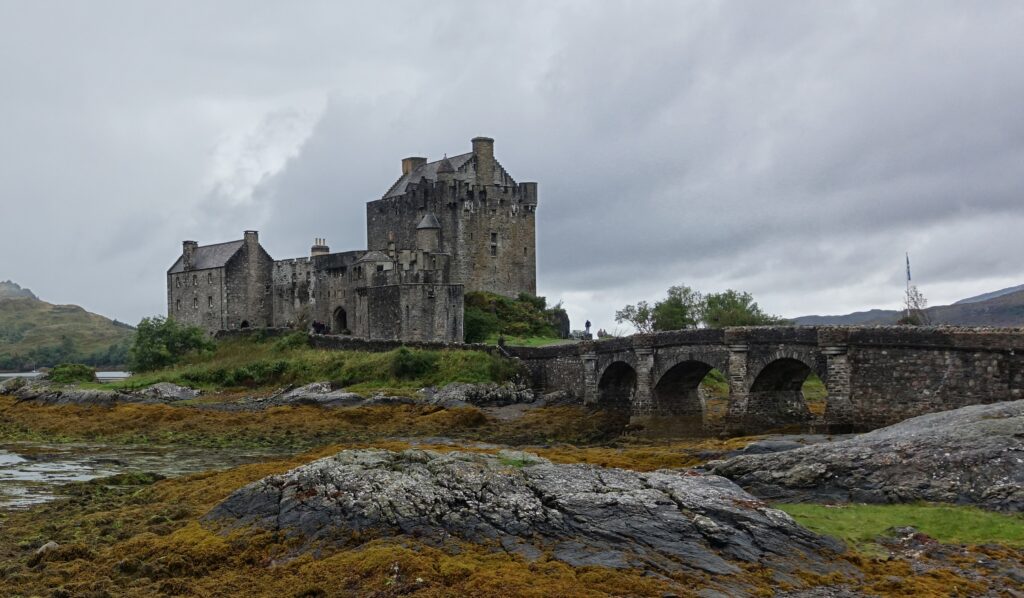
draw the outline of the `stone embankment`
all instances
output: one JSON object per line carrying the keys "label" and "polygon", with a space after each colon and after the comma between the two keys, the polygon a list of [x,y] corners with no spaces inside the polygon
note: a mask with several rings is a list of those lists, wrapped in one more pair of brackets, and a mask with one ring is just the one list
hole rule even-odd
{"label": "stone embankment", "polygon": [[741,573],[743,563],[758,563],[781,571],[810,570],[822,573],[847,570],[833,558],[843,545],[798,526],[787,514],[771,508],[721,476],[665,470],[645,473],[580,464],[555,464],[529,453],[503,452],[496,455],[462,452],[350,450],[303,465],[286,473],[268,477],[236,491],[207,515],[206,521],[229,530],[247,527],[282,531],[308,540],[307,545],[402,535],[440,542],[450,536],[466,541],[486,543],[532,560],[546,552],[573,566],[643,567],[664,572],[679,571],[703,572],[714,575]]}
{"label": "stone embankment", "polygon": [[731,479],[755,495],[767,500],[837,502],[897,503],[927,501],[977,505],[984,508],[1003,511],[1024,511],[1024,400],[984,405],[978,405],[916,417],[894,425],[839,441],[763,455],[745,455],[707,464],[710,471]]}

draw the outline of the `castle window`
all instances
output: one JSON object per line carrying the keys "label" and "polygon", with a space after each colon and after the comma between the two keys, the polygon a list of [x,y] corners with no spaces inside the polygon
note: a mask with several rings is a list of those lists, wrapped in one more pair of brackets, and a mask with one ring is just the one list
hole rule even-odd
{"label": "castle window", "polygon": [[270,294],[271,292],[271,286],[272,285],[268,284],[266,285],[265,286],[265,294]]}
{"label": "castle window", "polygon": [[175,303],[175,307],[176,311],[180,312],[181,310],[181,300],[179,299],[177,299]]}
{"label": "castle window", "polygon": [[212,309],[214,305],[213,297],[212,296],[208,296],[208,308]]}
{"label": "castle window", "polygon": [[175,286],[176,288],[180,288],[181,286],[181,281],[180,277],[176,277],[175,280]]}
{"label": "castle window", "polygon": [[197,286],[198,284],[198,279],[197,275],[193,275],[192,278],[192,284],[193,286]]}
{"label": "castle window", "polygon": [[193,309],[198,309],[198,298],[193,298]]}
{"label": "castle window", "polygon": [[526,247],[524,247],[523,255],[526,256],[528,255],[528,248]]}
{"label": "castle window", "polygon": [[211,271],[207,276],[207,280],[208,284],[213,284],[213,275]]}
{"label": "castle window", "polygon": [[378,264],[376,267],[376,271],[378,272],[382,272],[384,271],[384,267],[382,264]]}
{"label": "castle window", "polygon": [[490,248],[490,255],[492,256],[496,256],[497,254],[497,246],[495,245],[491,245]]}

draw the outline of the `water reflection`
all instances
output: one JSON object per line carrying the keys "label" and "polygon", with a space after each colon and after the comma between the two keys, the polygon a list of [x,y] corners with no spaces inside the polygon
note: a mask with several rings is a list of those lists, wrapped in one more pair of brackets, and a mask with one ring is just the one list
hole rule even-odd
{"label": "water reflection", "polygon": [[22,508],[52,500],[60,496],[60,486],[70,482],[83,481],[128,472],[153,472],[168,476],[173,476],[216,469],[223,469],[284,454],[280,451],[264,451],[249,449],[221,449],[139,446],[113,446],[89,444],[56,445],[28,443],[0,444],[0,510]]}

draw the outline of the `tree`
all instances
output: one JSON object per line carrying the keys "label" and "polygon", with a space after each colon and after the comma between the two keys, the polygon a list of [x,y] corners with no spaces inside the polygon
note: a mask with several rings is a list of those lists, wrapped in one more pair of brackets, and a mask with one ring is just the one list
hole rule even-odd
{"label": "tree", "polygon": [[653,310],[646,301],[641,301],[634,305],[628,305],[615,313],[615,322],[620,323],[625,322],[630,324],[635,327],[638,333],[649,333],[654,331],[654,323]]}
{"label": "tree", "polygon": [[701,294],[684,285],[679,285],[668,288],[667,298],[656,303],[652,311],[653,330],[657,331],[674,330],[697,327],[701,320],[701,314],[703,302],[703,298]]}
{"label": "tree", "polygon": [[160,368],[175,364],[186,354],[192,351],[212,350],[213,344],[199,327],[179,325],[175,320],[158,316],[149,318],[144,318],[138,325],[133,345],[129,351],[129,367],[134,371],[146,371]]}
{"label": "tree", "polygon": [[719,328],[731,326],[745,326],[787,324],[786,320],[780,317],[764,313],[755,301],[750,293],[737,291],[730,289],[720,293],[712,293],[705,296],[702,317],[703,323],[710,328]]}
{"label": "tree", "polygon": [[927,310],[927,300],[915,285],[910,285],[907,289],[905,297],[905,311],[904,315],[898,322],[898,324],[907,325],[931,325],[931,320]]}

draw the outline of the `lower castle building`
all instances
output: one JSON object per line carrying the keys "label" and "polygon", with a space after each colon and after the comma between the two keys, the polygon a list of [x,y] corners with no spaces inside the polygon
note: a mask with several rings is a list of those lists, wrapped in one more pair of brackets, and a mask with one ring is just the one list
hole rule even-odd
{"label": "lower castle building", "polygon": [[274,260],[260,244],[257,231],[246,231],[241,240],[201,246],[194,241],[184,241],[181,255],[167,272],[168,317],[185,324],[201,327],[208,331],[271,327],[307,328],[314,322],[322,323],[328,333],[389,340],[463,342],[463,292],[481,290],[509,296],[536,293],[535,215],[537,204],[537,183],[516,183],[494,157],[492,138],[473,138],[471,152],[431,162],[417,156],[402,160],[402,174],[380,199],[366,203],[368,249],[332,253],[323,238],[316,239],[308,257]]}

